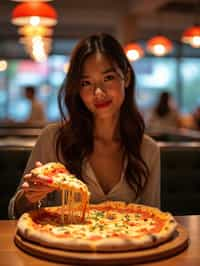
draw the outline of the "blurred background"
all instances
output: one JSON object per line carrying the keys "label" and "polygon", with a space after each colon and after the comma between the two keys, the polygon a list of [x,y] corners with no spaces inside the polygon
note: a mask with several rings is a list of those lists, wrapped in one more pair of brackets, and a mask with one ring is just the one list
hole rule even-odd
{"label": "blurred background", "polygon": [[[7,207],[10,199],[16,189],[25,167],[26,163],[34,145],[44,126],[60,119],[57,102],[58,91],[67,75],[71,51],[80,39],[96,32],[103,32],[110,33],[120,41],[136,73],[136,99],[140,110],[145,120],[147,133],[157,141],[161,149],[161,209],[166,210],[178,215],[189,214],[199,214],[200,188],[199,170],[200,158],[200,0],[74,0],[0,0],[0,166],[1,170],[0,187],[0,219],[7,219]],[[31,111],[37,109],[35,113]]]}
{"label": "blurred background", "polygon": [[[125,46],[129,44],[139,45],[139,50],[135,50],[131,62],[137,77],[137,102],[143,114],[154,105],[162,91],[168,91],[172,94],[174,101],[184,118],[189,114],[193,113],[200,104],[200,40],[200,31],[198,27],[200,20],[200,1],[194,0],[114,0],[103,0],[99,1],[89,0],[68,0],[38,1],[53,8],[56,22],[52,25],[46,25],[54,32],[44,34],[43,38],[51,39],[51,44],[46,51],[45,59],[31,56],[28,42],[24,39],[34,37],[34,33],[27,35],[19,29],[24,26],[23,21],[17,21],[18,17],[28,16],[16,9],[24,3],[29,4],[34,1],[17,1],[1,0],[0,9],[0,122],[10,121],[19,122],[26,121],[30,111],[30,103],[24,96],[23,87],[27,85],[36,86],[38,99],[44,104],[46,116],[49,122],[59,120],[59,114],[57,104],[57,94],[66,74],[71,51],[79,39],[95,32],[106,32],[113,35]],[[149,42],[152,38],[159,35],[167,38],[170,43],[166,43],[166,53],[162,51],[154,53]],[[184,33],[193,26],[197,26],[196,44],[189,43],[186,35],[186,42],[183,41]]]}

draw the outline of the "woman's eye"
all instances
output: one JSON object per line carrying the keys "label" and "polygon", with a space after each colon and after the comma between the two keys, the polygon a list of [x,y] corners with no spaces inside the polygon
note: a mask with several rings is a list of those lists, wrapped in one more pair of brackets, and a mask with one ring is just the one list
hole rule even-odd
{"label": "woman's eye", "polygon": [[81,87],[85,87],[90,85],[90,82],[88,81],[81,81]]}
{"label": "woman's eye", "polygon": [[115,78],[114,75],[108,75],[104,77],[104,81],[109,81],[114,79]]}

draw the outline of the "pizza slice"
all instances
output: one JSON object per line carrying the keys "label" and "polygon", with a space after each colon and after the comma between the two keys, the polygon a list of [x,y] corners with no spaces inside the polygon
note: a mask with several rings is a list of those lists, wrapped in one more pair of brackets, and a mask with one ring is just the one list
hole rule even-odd
{"label": "pizza slice", "polygon": [[[79,220],[84,221],[87,207],[89,201],[90,193],[85,183],[80,180],[73,175],[66,169],[64,165],[58,162],[49,162],[49,163],[42,165],[31,170],[32,176],[48,185],[49,186],[62,191],[62,213],[63,211],[62,217],[63,223],[66,222],[64,214],[67,210],[68,215],[67,218],[67,223],[76,223],[78,214],[78,212],[81,216]],[[81,202],[81,208],[80,205],[77,209],[77,201]]]}

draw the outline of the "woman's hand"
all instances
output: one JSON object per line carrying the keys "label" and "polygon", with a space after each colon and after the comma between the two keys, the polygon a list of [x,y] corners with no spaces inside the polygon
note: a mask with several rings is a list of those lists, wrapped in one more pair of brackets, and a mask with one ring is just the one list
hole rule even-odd
{"label": "woman's hand", "polygon": [[[24,176],[24,182],[21,187],[24,191],[24,195],[29,201],[33,203],[38,201],[45,197],[46,195],[56,189],[53,188],[48,186],[45,182],[46,181],[39,180],[36,178],[31,174],[28,174]],[[36,167],[39,167],[43,165],[39,162],[36,162]]]}

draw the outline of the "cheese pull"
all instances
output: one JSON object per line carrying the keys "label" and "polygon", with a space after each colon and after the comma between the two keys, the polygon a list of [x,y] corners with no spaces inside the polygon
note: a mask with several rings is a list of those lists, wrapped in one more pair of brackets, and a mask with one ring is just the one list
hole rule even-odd
{"label": "cheese pull", "polygon": [[[56,162],[49,162],[33,169],[31,171],[32,176],[38,180],[48,185],[49,186],[61,191],[62,205],[62,219],[63,225],[66,221],[67,223],[72,223],[77,220],[74,216],[77,215],[77,210],[75,213],[76,199],[75,195],[79,193],[79,198],[81,202],[80,213],[79,211],[81,217],[81,221],[84,222],[87,206],[89,202],[90,193],[88,189],[86,184],[77,178],[68,171],[63,164]],[[67,221],[65,219],[65,214],[67,210]]]}

